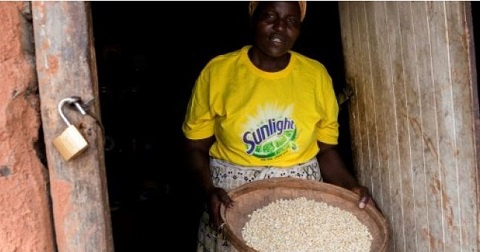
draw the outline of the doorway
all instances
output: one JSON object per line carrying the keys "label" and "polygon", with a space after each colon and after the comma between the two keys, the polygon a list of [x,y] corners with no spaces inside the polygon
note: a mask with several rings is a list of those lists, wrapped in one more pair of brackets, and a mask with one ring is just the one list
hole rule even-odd
{"label": "doorway", "polygon": [[[177,251],[195,251],[196,229],[202,206],[198,192],[182,158],[182,146],[183,138],[181,127],[186,107],[195,79],[204,65],[214,56],[238,49],[249,41],[248,2],[174,2],[91,2],[99,82],[102,120],[105,127],[106,139],[105,155],[115,251],[156,251],[167,248],[173,248]],[[323,63],[332,77],[337,93],[345,87],[342,50],[337,2],[309,2],[301,35],[294,49]],[[353,173],[347,107],[343,105],[340,112],[340,150],[347,165]],[[172,242],[181,239],[179,243]]]}

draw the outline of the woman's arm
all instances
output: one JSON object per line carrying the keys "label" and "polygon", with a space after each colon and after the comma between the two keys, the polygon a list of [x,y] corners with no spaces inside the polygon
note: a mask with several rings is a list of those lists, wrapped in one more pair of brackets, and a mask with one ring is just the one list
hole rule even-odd
{"label": "woman's arm", "polygon": [[213,187],[210,171],[209,164],[209,150],[216,138],[212,137],[203,139],[196,140],[186,139],[186,146],[187,164],[192,170],[196,179],[204,193],[204,197]]}
{"label": "woman's arm", "polygon": [[221,224],[220,211],[220,205],[223,203],[226,207],[232,206],[233,201],[230,198],[225,190],[214,186],[211,178],[209,150],[216,138],[212,136],[213,137],[196,140],[186,139],[186,149],[187,161],[203,191],[207,205],[210,217],[210,221],[217,230]]}
{"label": "woman's arm", "polygon": [[353,191],[360,196],[359,205],[360,208],[364,208],[367,203],[372,202],[371,197],[367,188],[358,184],[357,180],[353,176],[346,168],[346,167],[335,145],[331,145],[320,142],[317,143],[320,149],[319,153],[317,154],[317,158],[320,168],[322,176],[325,182],[333,184]]}

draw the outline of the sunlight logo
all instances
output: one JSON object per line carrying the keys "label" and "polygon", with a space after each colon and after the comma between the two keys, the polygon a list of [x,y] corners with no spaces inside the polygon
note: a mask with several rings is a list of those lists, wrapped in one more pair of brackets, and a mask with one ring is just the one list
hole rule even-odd
{"label": "sunlight logo", "polygon": [[[263,109],[259,109],[259,116],[256,118],[250,118],[249,126],[249,130],[244,131],[242,138],[244,143],[246,144],[246,153],[262,159],[272,159],[281,155],[289,150],[296,150],[297,148],[294,140],[297,138],[297,131],[295,122],[286,115],[290,115],[293,109],[291,105],[286,110],[275,109],[276,106],[267,106]],[[277,115],[273,117],[266,117],[269,115]]]}

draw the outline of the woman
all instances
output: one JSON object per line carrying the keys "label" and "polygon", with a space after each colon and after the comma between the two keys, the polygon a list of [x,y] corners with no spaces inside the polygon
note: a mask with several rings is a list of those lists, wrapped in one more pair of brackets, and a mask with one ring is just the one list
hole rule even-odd
{"label": "woman", "polygon": [[207,210],[201,218],[199,230],[198,251],[229,251],[233,250],[230,244],[217,235],[217,231],[221,226],[219,214],[220,203],[230,207],[233,203],[226,192],[238,186],[252,181],[274,177],[294,177],[323,181],[344,187],[359,194],[359,207],[363,208],[371,200],[367,188],[359,185],[353,176],[346,169],[335,147],[338,137],[338,106],[330,76],[322,64],[291,50],[300,33],[300,27],[306,12],[306,2],[251,2],[249,6],[254,37],[253,46],[248,45],[236,51],[215,57],[207,64],[198,77],[193,90],[182,129],[187,139],[187,149],[190,165],[197,174],[207,202]]}

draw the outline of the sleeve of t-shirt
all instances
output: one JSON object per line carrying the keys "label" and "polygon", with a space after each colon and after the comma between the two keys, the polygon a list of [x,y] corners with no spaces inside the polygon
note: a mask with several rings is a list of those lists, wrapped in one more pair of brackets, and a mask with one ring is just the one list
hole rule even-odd
{"label": "sleeve of t-shirt", "polygon": [[317,124],[317,140],[324,143],[334,145],[338,144],[339,129],[338,118],[339,107],[336,98],[335,92],[333,87],[332,80],[325,68],[322,72],[320,80],[321,80],[318,106],[322,106],[321,111],[323,111],[323,118]]}
{"label": "sleeve of t-shirt", "polygon": [[214,115],[211,108],[210,99],[210,81],[208,69],[203,69],[195,83],[187,108],[185,119],[182,126],[182,130],[185,136],[189,139],[202,139],[210,137],[214,134]]}

